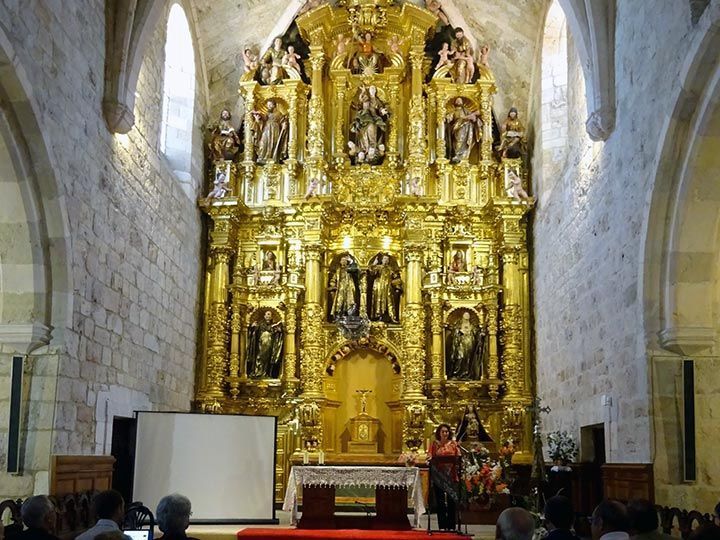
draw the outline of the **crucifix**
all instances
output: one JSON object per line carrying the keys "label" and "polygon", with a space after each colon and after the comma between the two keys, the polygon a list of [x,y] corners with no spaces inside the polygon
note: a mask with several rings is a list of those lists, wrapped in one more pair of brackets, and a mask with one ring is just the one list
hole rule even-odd
{"label": "crucifix", "polygon": [[356,390],[356,393],[360,394],[360,403],[361,409],[360,414],[366,414],[367,400],[367,396],[373,391],[371,390],[366,389],[362,389],[360,390]]}

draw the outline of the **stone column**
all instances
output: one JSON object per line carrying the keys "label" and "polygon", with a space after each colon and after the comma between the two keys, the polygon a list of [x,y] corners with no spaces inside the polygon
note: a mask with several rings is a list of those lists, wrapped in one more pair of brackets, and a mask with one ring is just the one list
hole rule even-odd
{"label": "stone column", "polygon": [[305,246],[305,302],[302,309],[301,358],[301,373],[303,384],[303,397],[322,397],[322,360],[324,339],[322,330],[323,318],[323,310],[321,301],[322,285],[322,277],[320,271],[321,246],[317,244]]}
{"label": "stone column", "polygon": [[422,257],[423,253],[421,245],[415,244],[406,245],[405,257],[406,261],[406,273],[405,306],[402,322],[405,354],[403,399],[424,399],[423,388],[425,369],[425,330],[424,309],[422,303]]}

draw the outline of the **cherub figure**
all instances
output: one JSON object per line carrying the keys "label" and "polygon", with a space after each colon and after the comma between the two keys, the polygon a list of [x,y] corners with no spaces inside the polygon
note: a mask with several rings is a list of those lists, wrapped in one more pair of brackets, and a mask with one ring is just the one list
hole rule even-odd
{"label": "cherub figure", "polygon": [[416,176],[411,179],[409,188],[410,194],[418,197],[422,195],[422,182],[421,178]]}
{"label": "cherub figure", "polygon": [[212,199],[210,198],[219,199],[223,198],[230,192],[229,188],[226,174],[222,171],[217,171],[213,184],[214,186],[206,198]]}
{"label": "cherub figure", "polygon": [[283,57],[281,63],[284,66],[290,67],[294,69],[300,74],[301,69],[299,61],[301,58],[296,52],[293,45],[288,46],[286,54]]}
{"label": "cherub figure", "polygon": [[522,186],[522,179],[513,171],[511,170],[507,172],[506,189],[508,196],[514,198],[518,202],[530,202],[531,198],[527,193]]}
{"label": "cherub figure", "polygon": [[253,52],[250,48],[244,48],[242,55],[244,62],[244,73],[253,72],[259,67],[259,62],[258,55]]}
{"label": "cherub figure", "polygon": [[489,68],[489,54],[490,50],[489,46],[486,44],[481,47],[480,52],[480,58],[479,62],[481,65]]}
{"label": "cherub figure", "polygon": [[307,188],[307,190],[305,195],[305,199],[308,200],[312,197],[315,197],[319,195],[320,187],[320,178],[317,176],[311,179]]}
{"label": "cherub figure", "polygon": [[340,57],[345,55],[348,51],[348,47],[352,40],[349,36],[345,36],[342,32],[337,37],[335,43],[335,57]]}
{"label": "cherub figure", "polygon": [[454,53],[450,49],[448,42],[443,42],[442,47],[438,53],[440,59],[437,64],[435,69],[438,70],[442,67],[446,65],[451,65],[452,63],[450,56]]}
{"label": "cherub figure", "polygon": [[397,54],[401,54],[400,50],[405,40],[394,33],[388,41],[388,45],[391,52]]}

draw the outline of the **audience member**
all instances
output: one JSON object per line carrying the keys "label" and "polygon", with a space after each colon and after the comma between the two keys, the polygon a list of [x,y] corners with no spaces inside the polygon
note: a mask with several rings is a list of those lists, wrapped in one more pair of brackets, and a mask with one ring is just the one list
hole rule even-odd
{"label": "audience member", "polygon": [[23,523],[28,528],[17,536],[17,540],[59,540],[54,534],[57,516],[55,507],[49,498],[44,495],[38,495],[29,498],[21,505],[21,515]]}
{"label": "audience member", "polygon": [[124,501],[122,496],[118,491],[112,490],[108,490],[98,493],[93,500],[93,506],[95,511],[95,515],[98,520],[94,526],[78,536],[75,540],[94,540],[100,533],[115,531],[119,531],[124,517]]}
{"label": "audience member", "polygon": [[688,540],[720,540],[720,526],[716,525],[713,523],[709,523],[696,528],[690,535]]}
{"label": "audience member", "polygon": [[720,526],[720,502],[718,502],[714,509],[713,516],[712,514],[713,522],[716,526]]}
{"label": "audience member", "polygon": [[659,520],[657,511],[654,506],[650,501],[643,499],[637,499],[629,502],[627,508],[630,524],[631,532],[635,535],[631,537],[635,540],[673,540],[672,536],[665,534],[658,530],[659,526]]}
{"label": "audience member", "polygon": [[594,510],[591,521],[592,540],[628,540],[630,526],[627,509],[621,502],[611,499],[605,499]]}
{"label": "audience member", "polygon": [[549,531],[546,540],[579,540],[572,530],[574,519],[574,511],[570,499],[561,495],[556,495],[547,500],[544,509],[545,528]]}
{"label": "audience member", "polygon": [[163,497],[158,504],[156,514],[156,518],[158,526],[163,533],[162,540],[198,540],[187,536],[185,532],[188,527],[192,513],[190,500],[185,496],[178,494],[173,494]]}
{"label": "audience member", "polygon": [[532,540],[535,530],[535,521],[532,515],[528,511],[518,507],[512,507],[504,510],[497,519],[495,540]]}
{"label": "audience member", "polygon": [[113,530],[111,531],[107,531],[99,533],[95,536],[95,540],[131,540],[129,536],[125,535],[121,530]]}

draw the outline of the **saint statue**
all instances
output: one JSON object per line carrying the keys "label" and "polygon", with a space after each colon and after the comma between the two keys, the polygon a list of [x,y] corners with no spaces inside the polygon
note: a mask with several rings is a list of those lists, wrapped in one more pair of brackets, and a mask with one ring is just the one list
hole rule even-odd
{"label": "saint statue", "polygon": [[278,110],[276,101],[270,98],[266,103],[267,112],[263,113],[259,111],[252,111],[254,136],[254,141],[257,163],[262,164],[269,162],[274,162],[279,163],[286,157],[287,149],[288,120],[287,116]]}
{"label": "saint statue", "polygon": [[264,252],[264,257],[262,265],[262,271],[273,271],[277,270],[277,259],[275,254],[272,250],[268,250]]}
{"label": "saint statue", "polygon": [[502,141],[500,147],[500,153],[502,157],[512,159],[522,157],[523,153],[524,139],[524,127],[518,118],[518,110],[513,106],[509,111],[505,122],[502,127],[503,132]]}
{"label": "saint statue", "polygon": [[437,16],[440,21],[442,25],[450,25],[449,19],[443,10],[441,0],[425,0],[425,7],[435,15]]}
{"label": "saint statue", "polygon": [[380,72],[383,66],[384,56],[375,50],[372,41],[372,34],[367,32],[358,39],[358,50],[352,60],[351,65],[351,71],[355,74],[372,76]]}
{"label": "saint statue", "polygon": [[340,261],[340,265],[331,279],[328,291],[334,294],[331,306],[330,315],[335,319],[349,315],[355,315],[357,311],[356,290],[357,292],[356,278],[358,271],[358,265],[348,256],[343,256]]}
{"label": "saint statue", "polygon": [[267,310],[264,314],[262,320],[253,322],[248,331],[247,366],[248,376],[252,378],[279,378],[282,361],[284,339],[284,329],[281,321],[273,322],[273,311]]}
{"label": "saint statue", "polygon": [[370,303],[370,319],[396,323],[398,322],[398,313],[399,295],[402,290],[402,281],[398,273],[391,268],[389,255],[378,255],[373,261],[369,270],[369,274],[374,277],[372,284]]}
{"label": "saint statue", "polygon": [[472,322],[470,312],[464,312],[460,320],[449,327],[447,331],[446,348],[446,375],[448,379],[465,380],[480,380],[482,373],[482,364],[483,358],[486,354],[485,332]]}
{"label": "saint statue", "polygon": [[477,443],[494,442],[483,426],[476,408],[474,405],[471,407],[467,405],[462,419],[456,430],[456,437],[458,442]]}
{"label": "saint statue", "polygon": [[281,37],[276,37],[273,42],[273,46],[264,54],[262,59],[263,69],[261,72],[262,83],[267,85],[280,83],[285,76],[285,72],[283,68],[283,59],[287,52],[283,49]]}
{"label": "saint statue", "polygon": [[452,112],[446,115],[445,121],[446,131],[447,156],[452,163],[459,163],[460,161],[469,159],[472,150],[475,144],[481,140],[483,124],[478,112],[471,112],[465,107],[463,98],[459,97],[454,100],[454,108]]}
{"label": "saint statue", "polygon": [[228,160],[232,160],[238,152],[240,148],[240,138],[233,126],[231,124],[232,115],[228,109],[222,109],[219,121],[210,127],[210,138],[209,147],[211,155],[213,161]]}
{"label": "saint statue", "polygon": [[466,272],[467,268],[464,251],[457,250],[453,256],[449,269],[450,273]]}
{"label": "saint statue", "polygon": [[467,84],[471,83],[475,72],[474,58],[472,46],[468,38],[464,35],[464,31],[461,27],[457,27],[454,32],[455,36],[451,44],[451,50],[453,54],[454,66],[452,72],[453,81],[458,84]]}
{"label": "saint statue", "polygon": [[385,104],[377,95],[377,90],[375,86],[361,88],[360,96],[361,107],[356,113],[351,125],[350,131],[354,139],[348,143],[350,156],[354,159],[355,163],[367,163],[374,165],[382,162],[385,151],[384,141],[389,113]]}

